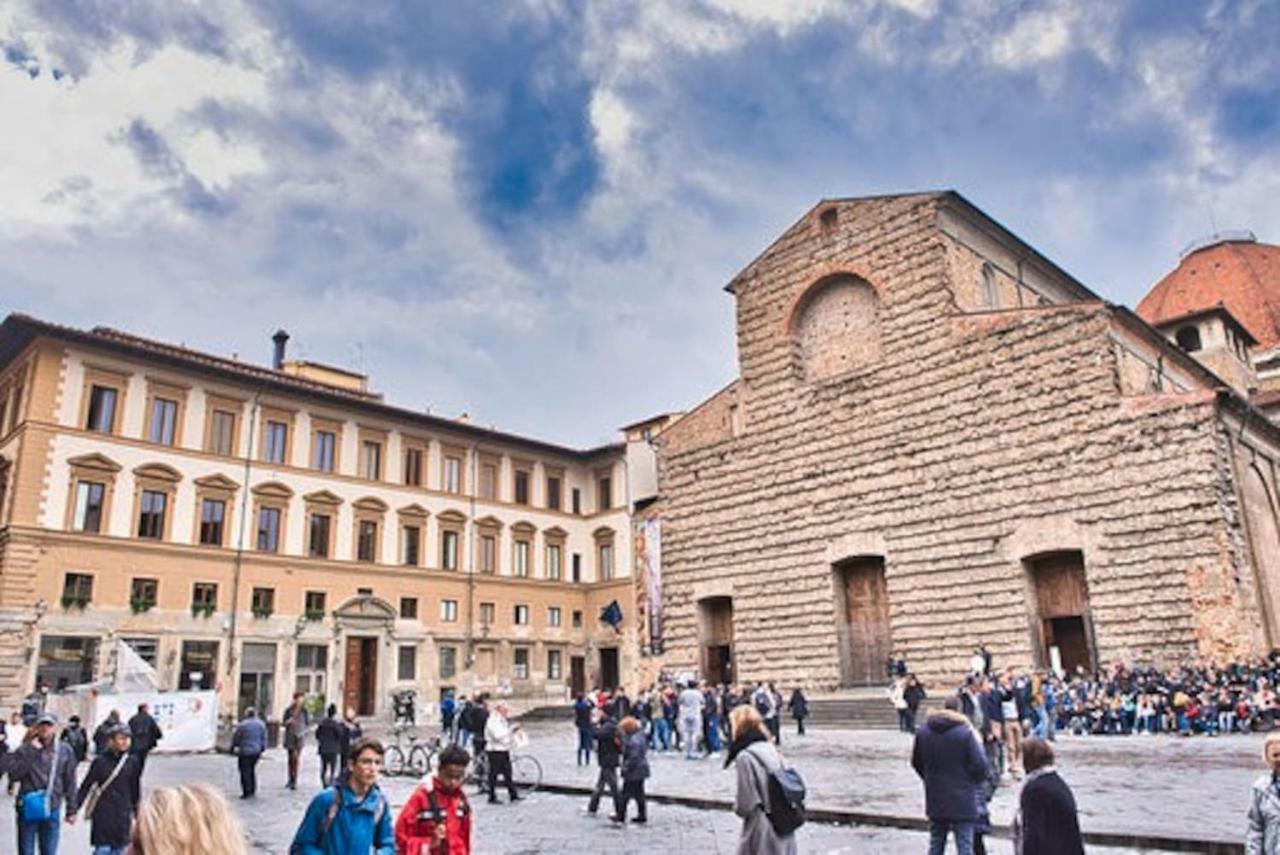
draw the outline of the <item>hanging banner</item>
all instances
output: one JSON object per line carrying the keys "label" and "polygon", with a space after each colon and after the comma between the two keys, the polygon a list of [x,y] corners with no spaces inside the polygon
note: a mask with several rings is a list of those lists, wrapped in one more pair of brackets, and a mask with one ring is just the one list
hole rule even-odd
{"label": "hanging banner", "polygon": [[99,695],[96,699],[92,724],[88,729],[91,734],[113,709],[118,711],[125,724],[136,713],[139,704],[148,703],[150,714],[156,721],[163,735],[155,750],[159,753],[191,751],[209,751],[214,749],[217,730],[217,692],[211,691],[131,692]]}
{"label": "hanging banner", "polygon": [[635,566],[638,583],[636,597],[637,627],[641,651],[648,654],[660,654],[663,650],[663,616],[661,550],[661,519],[655,518],[636,522],[633,540],[635,551]]}

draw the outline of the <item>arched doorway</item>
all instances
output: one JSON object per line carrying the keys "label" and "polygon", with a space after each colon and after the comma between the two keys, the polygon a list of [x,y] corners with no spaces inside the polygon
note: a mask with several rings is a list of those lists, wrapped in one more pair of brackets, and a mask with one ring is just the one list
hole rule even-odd
{"label": "arched doorway", "polygon": [[886,681],[888,657],[891,651],[891,638],[889,601],[883,556],[859,556],[833,564],[833,571],[837,608],[836,621],[842,681],[845,686],[861,686],[882,684]]}
{"label": "arched doorway", "polygon": [[396,616],[396,610],[385,601],[369,595],[358,595],[339,606],[334,612],[335,632],[343,655],[341,692],[344,708],[354,708],[358,715],[370,716],[378,714],[380,675],[379,649],[383,642],[391,638]]}

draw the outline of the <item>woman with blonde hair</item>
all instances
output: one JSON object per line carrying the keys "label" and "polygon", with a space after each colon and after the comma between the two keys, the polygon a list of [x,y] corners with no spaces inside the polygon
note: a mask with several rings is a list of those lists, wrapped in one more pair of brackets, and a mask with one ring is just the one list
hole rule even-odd
{"label": "woman with blonde hair", "polygon": [[191,784],[154,790],[139,806],[134,827],[130,851],[131,855],[248,855],[243,829],[220,791],[204,784]]}
{"label": "woman with blonde hair", "polygon": [[738,851],[739,855],[795,855],[797,849],[795,833],[778,835],[768,817],[770,775],[782,766],[781,757],[772,742],[763,718],[753,705],[745,704],[734,708],[730,715],[732,740],[724,764],[725,768],[735,764],[737,775],[735,812],[743,821]]}
{"label": "woman with blonde hair", "polygon": [[1248,826],[1245,839],[1245,855],[1280,855],[1280,732],[1272,732],[1266,737],[1263,747],[1263,759],[1271,770],[1259,777],[1251,787],[1251,804],[1248,814]]}

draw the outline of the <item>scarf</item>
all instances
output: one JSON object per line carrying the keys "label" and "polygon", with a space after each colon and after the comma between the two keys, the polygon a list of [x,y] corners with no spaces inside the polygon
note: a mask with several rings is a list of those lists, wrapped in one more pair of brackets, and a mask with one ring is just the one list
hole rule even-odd
{"label": "scarf", "polygon": [[726,769],[733,763],[737,756],[751,744],[768,741],[767,737],[757,729],[753,728],[741,734],[735,735],[732,741],[724,763]]}

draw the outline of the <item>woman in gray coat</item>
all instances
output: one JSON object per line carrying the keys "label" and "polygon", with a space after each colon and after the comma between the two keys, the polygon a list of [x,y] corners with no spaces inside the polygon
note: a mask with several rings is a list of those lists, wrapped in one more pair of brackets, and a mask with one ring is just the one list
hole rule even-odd
{"label": "woman in gray coat", "polygon": [[1248,815],[1248,828],[1245,840],[1246,855],[1280,855],[1280,733],[1272,732],[1264,741],[1263,756],[1271,771],[1259,777],[1251,787],[1251,805]]}
{"label": "woman in gray coat", "polygon": [[769,775],[781,766],[781,759],[776,749],[769,739],[769,733],[762,718],[752,704],[735,707],[730,715],[732,740],[724,765],[734,764],[737,774],[735,813],[744,820],[738,850],[739,855],[794,855],[797,851],[795,833],[780,837],[774,830],[767,815],[769,796]]}

